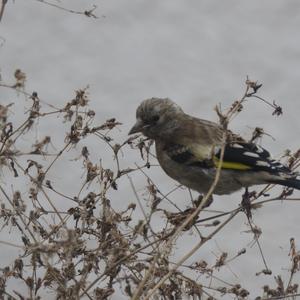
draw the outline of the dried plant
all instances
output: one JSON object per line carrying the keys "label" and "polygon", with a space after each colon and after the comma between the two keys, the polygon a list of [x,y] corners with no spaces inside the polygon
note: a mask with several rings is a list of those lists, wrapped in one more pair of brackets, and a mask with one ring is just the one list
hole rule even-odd
{"label": "dried plant", "polygon": [[[242,262],[247,255],[247,248],[237,249],[235,255],[222,250],[210,264],[206,257],[199,261],[191,261],[192,255],[197,253],[231,222],[237,215],[245,214],[245,219],[264,266],[262,270],[258,270],[257,276],[269,276],[272,272],[260,241],[264,229],[256,225],[252,212],[269,203],[283,199],[296,201],[300,199],[292,198],[293,190],[285,189],[277,195],[271,195],[274,186],[267,186],[259,190],[245,192],[238,207],[231,211],[205,215],[206,207],[212,199],[213,191],[220,175],[219,171],[209,193],[201,196],[185,209],[178,207],[171,198],[178,192],[178,185],[165,195],[147,174],[148,169],[154,168],[157,164],[153,150],[153,142],[137,135],[129,138],[124,134],[122,142],[116,142],[114,136],[116,129],[122,128],[122,123],[111,117],[98,124],[95,111],[89,108],[90,100],[87,87],[76,91],[74,97],[58,108],[41,99],[38,92],[26,92],[26,73],[16,69],[14,83],[0,82],[0,88],[9,90],[19,98],[13,103],[9,102],[0,104],[0,161],[1,173],[0,196],[1,206],[0,215],[2,236],[15,235],[14,242],[1,240],[3,249],[18,248],[18,252],[13,263],[1,266],[0,281],[0,299],[44,299],[46,292],[51,293],[55,299],[108,299],[121,293],[124,299],[220,299],[226,295],[231,299],[266,299],[297,299],[299,285],[294,281],[295,275],[299,271],[300,257],[296,239],[291,238],[289,256],[291,263],[288,280],[284,281],[280,274],[276,275],[273,288],[263,284],[254,291],[249,291],[236,281],[231,283],[217,275],[228,267],[231,261],[238,259]],[[250,100],[261,101],[272,107],[274,116],[282,115],[282,108],[257,95],[262,85],[247,78],[245,94],[225,111],[215,108],[221,123],[226,129],[233,117],[245,110],[246,102]],[[300,150],[287,152],[282,158],[291,169],[296,170],[300,164]],[[176,254],[181,239],[192,234],[194,242],[189,251],[179,259]],[[125,199],[118,189],[121,182],[127,182],[128,192],[132,190],[135,199]],[[134,174],[141,174],[145,179],[145,189],[141,192],[135,188]],[[53,125],[37,140],[32,132],[38,132],[43,120]],[[28,108],[23,114],[23,120],[16,117],[21,97]],[[255,128],[250,140],[254,141],[266,134],[262,128]],[[128,152],[133,152],[140,164],[129,164],[126,159]],[[112,204],[119,197],[127,207],[123,210],[114,208]],[[101,160],[105,146],[111,152],[112,160]],[[89,146],[88,138],[98,143],[97,151]],[[72,176],[72,190],[64,187]],[[52,127],[60,128],[58,135],[53,132]],[[155,227],[158,217],[162,225]],[[65,131],[65,137],[61,140],[61,134]],[[74,153],[80,154],[74,159]]]}

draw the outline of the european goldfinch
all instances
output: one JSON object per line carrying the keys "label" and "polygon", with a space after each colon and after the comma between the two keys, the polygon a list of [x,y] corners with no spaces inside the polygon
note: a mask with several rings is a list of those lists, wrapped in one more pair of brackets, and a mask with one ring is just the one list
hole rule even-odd
{"label": "european goldfinch", "polygon": [[[201,119],[185,114],[180,106],[169,99],[151,98],[143,101],[136,110],[136,123],[128,133],[131,134],[140,132],[145,136],[155,141],[157,158],[164,171],[171,177],[183,185],[201,193],[206,193],[214,181],[222,147],[222,138],[224,129],[216,123]],[[300,180],[296,179],[296,174],[279,162],[271,158],[269,152],[258,145],[247,142],[229,131],[227,132],[228,140],[225,146],[224,157],[221,166],[221,175],[213,194],[229,194],[242,188],[260,184],[278,184],[293,188],[300,189]]]}

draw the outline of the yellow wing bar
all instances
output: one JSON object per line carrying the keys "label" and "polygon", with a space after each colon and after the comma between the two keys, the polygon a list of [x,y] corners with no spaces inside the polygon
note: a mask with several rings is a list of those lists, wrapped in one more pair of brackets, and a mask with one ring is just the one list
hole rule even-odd
{"label": "yellow wing bar", "polygon": [[[221,168],[224,169],[241,170],[247,170],[251,169],[251,167],[247,165],[240,163],[237,162],[233,162],[223,161],[221,165]],[[216,157],[214,157],[214,163],[216,167],[218,167],[220,162],[220,160]]]}

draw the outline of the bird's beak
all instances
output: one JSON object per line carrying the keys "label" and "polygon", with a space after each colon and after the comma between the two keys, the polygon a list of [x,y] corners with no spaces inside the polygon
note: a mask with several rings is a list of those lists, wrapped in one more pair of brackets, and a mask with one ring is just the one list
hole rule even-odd
{"label": "bird's beak", "polygon": [[130,135],[136,133],[141,132],[143,128],[143,124],[144,125],[142,121],[141,120],[137,120],[135,124],[131,129],[128,134]]}

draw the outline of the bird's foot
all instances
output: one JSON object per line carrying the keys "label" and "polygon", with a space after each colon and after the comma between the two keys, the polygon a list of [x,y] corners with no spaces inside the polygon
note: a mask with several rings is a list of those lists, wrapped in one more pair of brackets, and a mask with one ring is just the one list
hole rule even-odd
{"label": "bird's foot", "polygon": [[247,187],[245,188],[245,192],[242,196],[241,206],[243,210],[246,214],[248,218],[248,219],[252,219],[251,206],[251,202],[250,200],[251,196],[251,192],[250,194]]}
{"label": "bird's foot", "polygon": [[[193,201],[195,205],[195,206],[199,206],[200,204],[203,200],[205,198],[204,195],[200,194],[197,199]],[[213,202],[213,196],[211,195],[207,200],[203,207],[204,208],[206,208],[210,206]]]}

